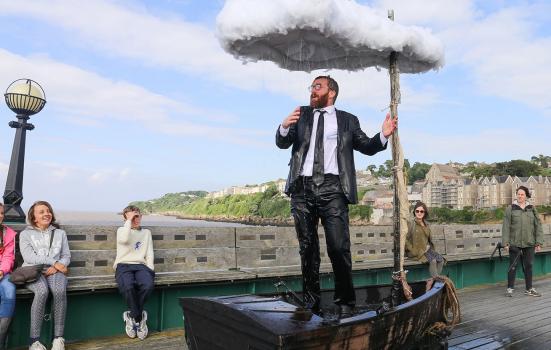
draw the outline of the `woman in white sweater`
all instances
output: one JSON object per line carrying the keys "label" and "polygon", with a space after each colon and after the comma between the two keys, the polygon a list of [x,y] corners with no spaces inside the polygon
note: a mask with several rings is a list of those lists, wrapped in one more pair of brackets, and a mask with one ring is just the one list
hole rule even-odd
{"label": "woman in white sweater", "polygon": [[148,333],[147,320],[147,313],[144,309],[144,305],[147,298],[152,292],[154,288],[154,260],[152,239],[151,232],[147,229],[141,229],[141,214],[139,208],[132,206],[128,206],[123,211],[123,216],[125,220],[123,227],[118,228],[117,233],[117,253],[114,265],[116,271],[115,275],[119,290],[126,300],[129,310],[123,313],[126,334],[131,338],[137,337],[142,340],[145,339]]}
{"label": "woman in white sweater", "polygon": [[68,266],[70,262],[71,255],[65,231],[59,228],[51,205],[45,201],[37,201],[30,207],[27,218],[30,225],[20,233],[19,247],[24,261],[22,266],[43,265],[43,273],[35,282],[27,283],[26,287],[34,293],[31,309],[30,324],[30,350],[46,350],[46,348],[39,340],[45,313],[46,303],[50,292],[53,296],[54,326],[54,335],[52,350],[64,350],[64,330],[67,302],[66,294]]}

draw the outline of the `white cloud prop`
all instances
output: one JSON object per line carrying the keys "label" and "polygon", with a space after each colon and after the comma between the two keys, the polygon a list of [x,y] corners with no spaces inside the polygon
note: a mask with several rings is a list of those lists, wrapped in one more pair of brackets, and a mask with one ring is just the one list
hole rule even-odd
{"label": "white cloud prop", "polygon": [[398,60],[400,71],[406,73],[418,73],[442,67],[444,62],[443,44],[426,29],[415,26],[404,26],[391,21],[383,15],[366,6],[358,4],[353,0],[227,0],[217,19],[217,35],[223,48],[237,58],[245,62],[263,60],[272,61],[284,69],[304,71],[333,68],[354,71],[374,66],[388,68],[390,52],[395,51],[401,53]]}

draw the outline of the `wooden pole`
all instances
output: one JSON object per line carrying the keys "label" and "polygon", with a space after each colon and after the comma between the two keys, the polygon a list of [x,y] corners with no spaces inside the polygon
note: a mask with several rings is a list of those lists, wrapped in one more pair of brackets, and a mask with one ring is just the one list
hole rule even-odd
{"label": "wooden pole", "polygon": [[[400,246],[400,202],[398,192],[400,184],[399,181],[399,176],[403,176],[402,172],[397,170],[401,169],[399,162],[400,158],[398,152],[401,152],[398,133],[396,129],[391,137],[393,165],[393,190],[394,194],[393,203],[393,225],[394,243],[393,248],[394,257],[393,280],[393,285],[391,293],[392,299],[392,306],[395,307],[399,305],[401,288],[401,284],[398,278],[401,276],[401,268],[400,259],[401,255]],[[390,93],[391,97],[390,108],[390,115],[393,120],[397,114],[397,108],[400,101],[399,75],[398,62],[398,53],[394,51],[390,54],[389,70],[390,80]],[[394,10],[388,10],[388,18],[394,22]]]}

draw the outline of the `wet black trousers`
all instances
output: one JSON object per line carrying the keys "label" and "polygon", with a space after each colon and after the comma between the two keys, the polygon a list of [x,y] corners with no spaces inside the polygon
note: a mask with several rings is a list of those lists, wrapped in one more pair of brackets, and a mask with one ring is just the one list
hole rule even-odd
{"label": "wet black trousers", "polygon": [[334,302],[338,304],[355,305],[355,294],[352,279],[352,267],[350,247],[348,207],[348,202],[342,190],[338,175],[325,175],[324,183],[319,187],[314,184],[310,177],[302,177],[298,179],[291,197],[291,211],[294,218],[297,237],[299,242],[303,283],[304,301],[315,312],[319,310],[320,302],[320,279],[319,275],[320,261],[320,252],[317,228],[320,219],[324,228],[328,254],[332,264],[335,278],[335,287]]}
{"label": "wet black trousers", "polygon": [[514,289],[516,273],[516,268],[520,262],[524,267],[524,273],[526,290],[532,289],[532,269],[535,253],[535,247],[529,247],[521,248],[514,246],[510,246],[509,251],[509,259],[510,259],[508,275],[508,288]]}

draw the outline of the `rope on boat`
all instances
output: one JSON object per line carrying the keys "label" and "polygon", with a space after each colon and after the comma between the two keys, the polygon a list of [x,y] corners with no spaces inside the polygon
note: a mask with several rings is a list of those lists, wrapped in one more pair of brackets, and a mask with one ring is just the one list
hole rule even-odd
{"label": "rope on boat", "polygon": [[413,299],[413,294],[411,286],[408,284],[406,275],[408,272],[408,270],[400,270],[402,271],[397,271],[392,273],[392,279],[399,281],[401,284],[403,292],[405,299],[409,301]]}
{"label": "rope on boat", "polygon": [[443,316],[446,322],[436,322],[429,327],[424,333],[431,335],[450,334],[455,325],[460,322],[461,312],[458,298],[455,286],[452,280],[445,276],[438,276],[433,279],[443,282],[445,287],[444,293]]}

